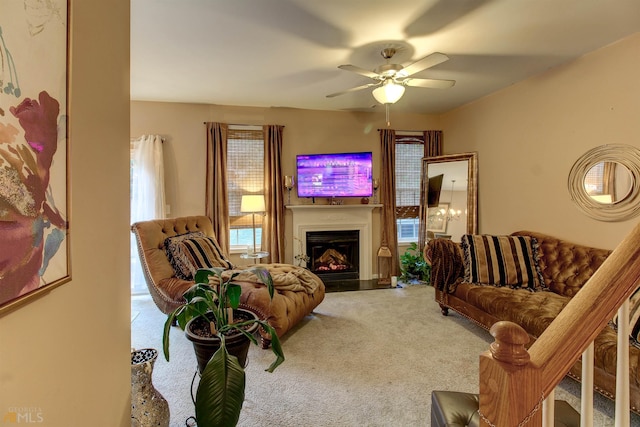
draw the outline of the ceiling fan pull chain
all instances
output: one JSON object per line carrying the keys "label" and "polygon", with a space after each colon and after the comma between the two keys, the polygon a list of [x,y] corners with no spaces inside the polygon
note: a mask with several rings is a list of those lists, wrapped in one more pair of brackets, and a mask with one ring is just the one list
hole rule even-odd
{"label": "ceiling fan pull chain", "polygon": [[389,109],[389,105],[387,102],[385,105],[386,115],[386,119],[387,127],[390,127]]}

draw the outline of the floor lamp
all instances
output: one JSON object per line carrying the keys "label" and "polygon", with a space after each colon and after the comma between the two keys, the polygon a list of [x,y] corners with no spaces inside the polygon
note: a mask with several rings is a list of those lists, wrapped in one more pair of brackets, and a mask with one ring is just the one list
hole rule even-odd
{"label": "floor lamp", "polygon": [[241,199],[241,204],[240,211],[243,213],[252,213],[253,227],[253,255],[257,254],[256,245],[256,239],[255,216],[256,213],[261,213],[265,211],[265,202],[264,195],[243,195]]}

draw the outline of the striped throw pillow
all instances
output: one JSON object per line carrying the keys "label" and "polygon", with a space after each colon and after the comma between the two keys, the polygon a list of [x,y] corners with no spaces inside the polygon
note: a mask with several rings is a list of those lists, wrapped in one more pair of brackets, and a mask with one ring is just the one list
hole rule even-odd
{"label": "striped throw pillow", "polygon": [[465,273],[464,281],[468,283],[478,283],[499,286],[509,286],[515,288],[526,288],[533,290],[544,287],[544,284],[538,261],[538,247],[536,238],[525,236],[463,235],[461,242],[464,255]]}
{"label": "striped throw pillow", "polygon": [[[629,299],[629,322],[630,344],[640,349],[640,288],[637,288]],[[616,313],[613,319],[610,323],[610,325],[617,333],[618,327],[618,313]]]}
{"label": "striped throw pillow", "polygon": [[165,246],[168,257],[177,277],[187,280],[193,280],[196,271],[201,268],[221,267],[227,269],[234,269],[233,265],[225,256],[215,238],[206,236],[201,232],[195,232],[168,238],[165,241]]}

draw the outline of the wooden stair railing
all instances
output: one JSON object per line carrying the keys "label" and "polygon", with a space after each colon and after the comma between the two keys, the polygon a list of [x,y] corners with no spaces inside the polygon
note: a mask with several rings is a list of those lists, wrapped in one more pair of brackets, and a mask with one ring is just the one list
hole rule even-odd
{"label": "wooden stair railing", "polygon": [[570,301],[527,352],[523,347],[526,343],[522,328],[509,322],[498,322],[491,331],[496,340],[489,350],[480,355],[480,403],[481,425],[499,427],[538,426],[542,424],[542,402],[549,395],[616,312],[631,295],[640,281],[640,223],[625,238],[583,287]]}

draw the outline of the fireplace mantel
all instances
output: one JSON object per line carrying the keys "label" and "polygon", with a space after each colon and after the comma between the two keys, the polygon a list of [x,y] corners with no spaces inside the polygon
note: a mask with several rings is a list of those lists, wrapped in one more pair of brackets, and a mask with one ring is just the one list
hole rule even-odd
{"label": "fireplace mantel", "polygon": [[361,209],[368,210],[372,211],[374,208],[378,208],[384,206],[381,204],[344,204],[340,205],[320,204],[306,204],[304,205],[287,205],[286,208],[292,210],[292,211],[309,209],[314,210],[320,209],[339,210]]}
{"label": "fireplace mantel", "polygon": [[293,218],[293,229],[294,243],[293,252],[294,260],[297,255],[306,254],[306,232],[313,231],[359,230],[360,280],[372,280],[372,210],[383,206],[379,204],[324,205],[291,205],[285,207],[292,210]]}

